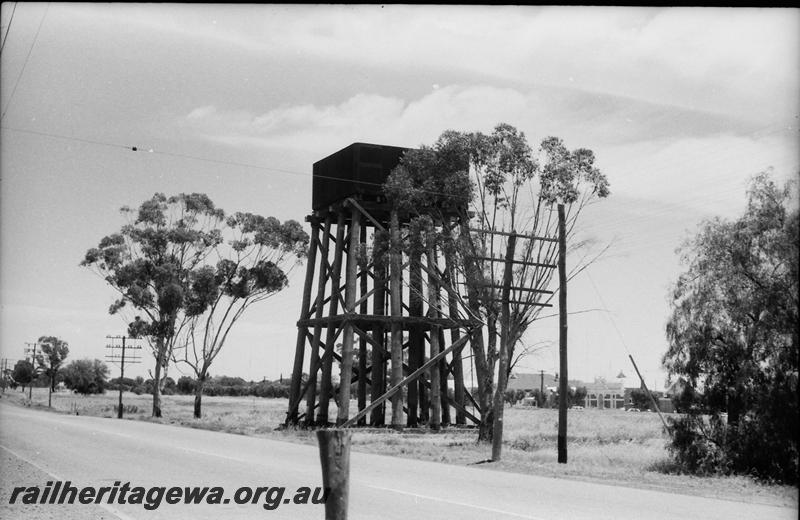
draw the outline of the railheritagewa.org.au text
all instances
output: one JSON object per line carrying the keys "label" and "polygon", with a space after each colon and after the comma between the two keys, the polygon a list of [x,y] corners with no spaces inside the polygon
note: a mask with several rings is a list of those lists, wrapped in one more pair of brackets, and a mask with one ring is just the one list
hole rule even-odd
{"label": "railheritagewa.org.au text", "polygon": [[228,494],[221,486],[132,486],[130,482],[117,481],[111,486],[88,486],[78,487],[70,481],[49,481],[43,486],[19,486],[14,488],[8,504],[75,504],[140,505],[147,510],[154,510],[165,504],[172,505],[187,504],[222,504],[259,505],[267,510],[273,510],[284,504],[309,505],[324,504],[328,495],[328,490],[320,487],[299,487],[292,491],[280,486],[245,486],[237,488],[232,494]]}

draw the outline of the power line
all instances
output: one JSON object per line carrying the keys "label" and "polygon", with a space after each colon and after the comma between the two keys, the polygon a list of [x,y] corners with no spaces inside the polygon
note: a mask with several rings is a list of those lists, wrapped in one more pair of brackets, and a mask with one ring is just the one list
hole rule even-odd
{"label": "power line", "polygon": [[[309,174],[306,172],[270,167],[254,164],[203,157],[186,154],[156,150],[152,148],[133,146],[81,138],[76,137],[5,126],[1,126],[2,130],[8,130],[16,132],[25,133],[58,139],[74,141],[97,145],[124,149],[129,151],[149,153],[166,156],[212,163],[233,166],[237,166],[293,175],[310,178]],[[382,186],[381,183],[340,178],[336,177],[320,175],[315,175],[316,178],[377,186]]]}
{"label": "power line", "polygon": [[98,145],[125,149],[127,150],[131,150],[131,146],[93,140],[88,139],[49,133],[38,131],[25,129],[21,129],[5,126],[1,126],[2,129],[21,133],[25,133],[59,139],[68,140]]}
{"label": "power line", "polygon": [[18,2],[15,2],[12,11],[7,28],[6,32],[0,45],[0,53],[2,53],[2,49],[4,48],[11,26],[17,6]]}
{"label": "power line", "polygon": [[43,14],[36,32],[22,67],[12,90],[5,108],[0,116],[0,121],[4,118],[16,91],[20,80],[24,72],[31,55],[33,49],[35,45],[45,18],[50,6],[49,1]]}
{"label": "power line", "polygon": [[611,315],[611,313],[605,303],[598,289],[587,269],[586,274],[590,281],[594,291],[599,300],[602,307],[606,312],[607,317],[611,323],[615,331],[627,354],[630,355],[630,351],[627,346],[625,342],[621,332],[617,326],[615,321]]}
{"label": "power line", "polygon": [[[3,126],[2,129],[17,132],[96,145],[122,149],[137,152],[143,152],[179,158],[232,166],[237,166],[310,178],[309,173],[292,170],[269,167],[261,165],[210,158],[127,145],[39,131]],[[674,244],[679,245],[686,237],[674,237],[652,238],[648,240],[632,240],[624,235],[621,242],[616,245],[620,248],[614,252],[618,255],[628,254],[633,251],[666,244]],[[588,225],[584,232],[595,233],[604,229],[615,228],[618,224],[629,222],[630,218],[617,216],[609,219],[597,219],[598,226]],[[700,196],[692,196],[675,203],[670,203],[670,206],[678,206],[697,201],[720,201],[725,200],[724,196],[711,199]],[[367,181],[353,180],[321,175],[315,177],[328,180],[362,184],[379,187],[380,183]],[[671,214],[674,208],[665,208],[657,211],[649,211],[644,217],[659,217]],[[619,201],[614,205],[631,208],[637,207],[634,203],[627,201]],[[718,194],[734,193],[738,189],[732,187],[724,190],[718,190]],[[426,191],[435,194],[442,194],[431,190]],[[706,181],[710,184],[716,180]]]}
{"label": "power line", "polygon": [[[1,129],[53,138],[124,149],[136,152],[145,152],[165,156],[199,161],[230,166],[235,166],[299,176],[309,178],[308,172],[269,167],[257,164],[223,160],[180,153],[157,150],[145,147],[125,145],[58,134],[18,128],[2,126]],[[315,175],[312,177],[328,180],[381,187],[382,183],[320,175]],[[693,196],[672,204],[680,206],[693,201],[708,200],[707,198],[699,196]],[[762,131],[771,128],[766,134],[778,133],[784,129],[775,124],[762,126]],[[657,216],[670,213],[670,208],[648,214],[647,216]],[[618,201],[616,205],[635,207],[634,203],[626,201]],[[611,219],[600,227],[612,227],[618,219]],[[447,193],[430,190],[420,190],[435,195],[449,195]],[[734,192],[736,188],[729,188],[717,192],[722,193]],[[657,173],[665,170],[662,162],[661,167],[652,169]],[[705,183],[710,185],[716,182],[716,177],[705,181]],[[722,151],[718,151],[718,156],[722,154]],[[721,198],[717,200],[725,200]]]}

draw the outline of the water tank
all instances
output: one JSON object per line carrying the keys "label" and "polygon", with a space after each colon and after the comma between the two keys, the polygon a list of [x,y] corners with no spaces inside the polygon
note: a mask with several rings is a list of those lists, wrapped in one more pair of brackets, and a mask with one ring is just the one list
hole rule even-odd
{"label": "water tank", "polygon": [[314,163],[313,168],[312,207],[313,211],[324,210],[329,206],[352,196],[357,195],[366,200],[382,202],[382,186],[389,174],[399,163],[402,156],[408,148],[364,143],[354,143]]}

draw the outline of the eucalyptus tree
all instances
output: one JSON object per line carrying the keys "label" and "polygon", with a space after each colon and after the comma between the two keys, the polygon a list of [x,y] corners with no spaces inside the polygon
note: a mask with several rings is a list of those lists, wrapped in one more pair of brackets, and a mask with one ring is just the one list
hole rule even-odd
{"label": "eucalyptus tree", "polygon": [[184,355],[180,361],[191,367],[196,377],[194,411],[194,417],[201,418],[201,402],[204,385],[208,378],[211,365],[225,344],[231,329],[249,307],[272,296],[287,286],[289,271],[306,255],[309,238],[297,221],[289,220],[282,223],[273,217],[265,217],[248,213],[237,213],[228,217],[221,231],[224,239],[216,248],[215,256],[220,258],[216,265],[205,265],[190,272],[184,311],[188,322],[181,339]]}
{"label": "eucalyptus tree", "polygon": [[160,389],[177,339],[189,321],[185,313],[185,303],[193,271],[204,264],[223,239],[219,227],[224,221],[224,212],[216,207],[207,195],[198,193],[184,194],[169,197],[157,192],[153,197],[145,201],[136,209],[124,207],[120,211],[127,221],[118,232],[102,238],[97,247],[88,250],[81,264],[98,274],[120,294],[108,310],[114,315],[127,306],[131,306],[142,314],[129,324],[129,333],[148,338],[155,361],[153,372],[154,385],[152,413],[154,417],[161,417]]}
{"label": "eucalyptus tree", "polygon": [[36,361],[42,373],[46,375],[49,380],[48,407],[51,406],[52,393],[55,389],[56,379],[63,364],[69,352],[68,342],[54,336],[43,336],[38,339],[39,352],[37,352]]}
{"label": "eucalyptus tree", "polygon": [[[477,190],[474,207],[476,218],[471,222],[472,233],[461,233],[468,256],[475,259],[477,265],[464,273],[482,273],[466,277],[468,285],[490,287],[490,291],[477,291],[478,300],[487,317],[488,340],[484,357],[476,354],[476,370],[484,384],[485,400],[492,394],[492,380],[497,362],[498,383],[494,391],[493,416],[487,418],[487,426],[481,430],[482,438],[488,440],[493,421],[502,414],[503,395],[514,357],[515,348],[533,322],[541,317],[541,313],[555,293],[551,291],[558,253],[557,242],[557,206],[562,203],[566,209],[568,243],[574,231],[581,210],[594,199],[609,196],[608,180],[594,165],[594,154],[588,149],[568,150],[560,139],[552,137],[545,138],[536,152],[529,146],[524,134],[510,125],[501,124],[489,135],[474,134],[475,151],[471,160],[471,169]],[[498,289],[506,264],[511,269],[508,318],[502,321],[498,335],[498,318],[501,312]],[[586,267],[594,259],[585,254],[574,264],[570,278]],[[521,244],[519,250],[508,245],[511,235]],[[570,250],[585,249],[586,243],[571,244]],[[500,251],[507,253],[504,259],[499,258]]]}
{"label": "eucalyptus tree", "polygon": [[[480,440],[491,440],[495,409],[503,404],[504,387],[494,388],[498,362],[504,358],[501,369],[505,377],[509,375],[515,348],[532,322],[541,317],[541,310],[553,295],[546,289],[551,285],[554,264],[558,253],[554,240],[539,240],[534,237],[556,237],[556,204],[566,204],[567,236],[573,235],[580,211],[595,199],[609,196],[609,186],[606,178],[594,164],[594,154],[588,149],[568,150],[559,138],[545,138],[536,152],[530,147],[524,133],[507,124],[498,124],[491,134],[445,131],[433,146],[406,153],[400,166],[390,175],[385,188],[388,198],[397,205],[420,215],[431,215],[441,230],[439,239],[453,260],[454,276],[463,280],[467,290],[466,304],[472,317],[480,317],[485,327],[474,331],[471,341],[477,379],[477,402],[481,415]],[[510,291],[509,319],[502,320],[499,289],[503,276],[503,256],[507,249],[509,235],[519,235],[522,246],[513,253],[514,268],[510,273],[512,287],[523,288]],[[584,254],[573,266],[570,279],[594,259]],[[454,212],[458,214],[457,225],[444,225]],[[587,247],[585,242],[570,246],[571,251]],[[508,330],[500,329],[505,320]],[[424,228],[432,232],[433,224]]]}
{"label": "eucalyptus tree", "polygon": [[252,304],[263,300],[284,288],[288,282],[286,269],[305,256],[309,238],[297,221],[288,220],[283,223],[274,218],[245,213],[236,213],[228,217],[207,195],[196,193],[168,197],[158,193],[135,210],[125,207],[121,212],[129,219],[120,232],[103,238],[98,247],[89,250],[82,263],[102,276],[121,295],[108,309],[113,315],[128,305],[142,312],[128,326],[129,335],[148,338],[155,358],[152,416],[161,417],[160,394],[170,361],[179,361],[191,367],[196,377],[195,416],[200,418],[202,391],[211,365],[225,344],[232,327]]}

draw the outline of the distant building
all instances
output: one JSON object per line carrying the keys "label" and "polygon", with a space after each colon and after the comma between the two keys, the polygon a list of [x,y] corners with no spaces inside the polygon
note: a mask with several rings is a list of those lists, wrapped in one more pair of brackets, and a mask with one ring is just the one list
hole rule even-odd
{"label": "distant building", "polygon": [[[535,403],[541,406],[552,407],[556,405],[559,382],[557,375],[544,373],[535,374],[525,373],[512,373],[509,378],[507,385],[507,390],[520,390],[528,394],[523,400],[523,405],[533,406]],[[568,386],[573,393],[577,388],[584,386],[583,382],[579,380],[568,380]],[[537,393],[543,390],[543,403],[536,403],[536,399],[530,394]]]}
{"label": "distant building", "polygon": [[545,373],[543,374],[512,373],[509,378],[507,386],[507,390],[521,390],[527,392],[531,392],[535,390],[554,388],[558,386],[558,382],[555,375]]}
{"label": "distant building", "polygon": [[623,382],[608,382],[603,378],[596,378],[594,382],[585,384],[587,392],[585,399],[585,408],[611,409],[622,409],[625,405],[625,388]]}

